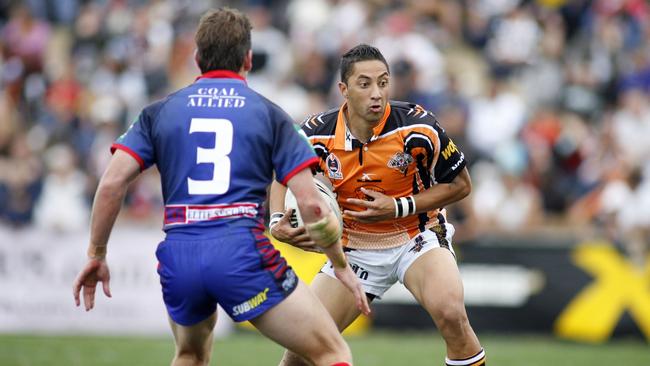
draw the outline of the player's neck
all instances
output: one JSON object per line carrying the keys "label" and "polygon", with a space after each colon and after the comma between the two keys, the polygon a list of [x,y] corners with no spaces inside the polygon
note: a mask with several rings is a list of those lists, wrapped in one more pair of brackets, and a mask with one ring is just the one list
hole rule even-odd
{"label": "player's neck", "polygon": [[350,110],[348,105],[344,106],[343,114],[345,122],[352,135],[358,140],[363,143],[368,142],[373,135],[373,129],[380,121],[371,122],[366,120],[357,114]]}

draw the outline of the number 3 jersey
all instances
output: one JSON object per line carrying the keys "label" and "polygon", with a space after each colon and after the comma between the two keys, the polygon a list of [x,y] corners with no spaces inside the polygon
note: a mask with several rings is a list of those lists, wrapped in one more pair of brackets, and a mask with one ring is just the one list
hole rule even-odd
{"label": "number 3 jersey", "polygon": [[[347,198],[371,199],[362,192],[361,188],[377,191],[392,197],[402,197],[416,194],[436,184],[451,182],[464,168],[466,164],[464,155],[447,135],[432,113],[415,104],[391,101],[387,106],[383,116],[373,131],[373,136],[365,144],[356,139],[347,127],[343,111],[347,108],[345,104],[340,108],[310,117],[302,124],[302,128],[320,159],[318,168],[332,183],[340,207],[344,210],[362,210],[347,202]],[[441,217],[440,208],[428,212],[376,223],[364,223],[344,218],[343,243],[353,249],[385,249],[402,245],[418,233],[430,228],[445,228],[437,225]]]}
{"label": "number 3 jersey", "polygon": [[267,187],[273,178],[274,170],[277,179],[285,184],[297,172],[316,163],[317,159],[311,147],[297,131],[296,126],[284,111],[248,87],[240,75],[227,71],[212,71],[203,75],[194,83],[145,108],[135,122],[112,146],[111,151],[123,150],[137,160],[143,170],[155,164],[159,168],[165,206],[164,229],[167,233],[203,235],[206,228],[232,225],[252,227],[261,225],[263,217],[261,206],[265,199]]}

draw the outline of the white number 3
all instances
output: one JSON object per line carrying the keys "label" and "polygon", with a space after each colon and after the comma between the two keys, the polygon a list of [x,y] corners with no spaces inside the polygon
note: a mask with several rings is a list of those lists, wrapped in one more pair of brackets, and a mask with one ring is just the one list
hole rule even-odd
{"label": "white number 3", "polygon": [[189,194],[193,195],[206,194],[223,194],[227,192],[229,188],[231,167],[231,162],[228,156],[232,149],[233,135],[233,127],[231,121],[226,119],[200,118],[193,118],[190,123],[190,134],[196,132],[207,132],[215,134],[215,148],[205,148],[197,147],[197,164],[204,163],[209,163],[213,164],[213,175],[211,180],[195,180],[188,177],[187,180]]}

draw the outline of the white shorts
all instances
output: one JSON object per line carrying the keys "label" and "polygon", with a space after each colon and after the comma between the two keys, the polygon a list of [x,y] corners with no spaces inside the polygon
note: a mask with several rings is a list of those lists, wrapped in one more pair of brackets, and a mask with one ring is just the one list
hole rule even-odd
{"label": "white shorts", "polygon": [[[452,245],[452,239],[455,229],[451,224],[446,223],[433,227],[417,235],[401,246],[393,248],[380,250],[345,249],[350,266],[360,279],[366,293],[371,294],[379,298],[397,281],[404,283],[405,273],[415,260],[430,250],[437,248],[445,248],[449,250],[455,255]],[[330,260],[322,267],[321,272],[335,278],[332,264]]]}

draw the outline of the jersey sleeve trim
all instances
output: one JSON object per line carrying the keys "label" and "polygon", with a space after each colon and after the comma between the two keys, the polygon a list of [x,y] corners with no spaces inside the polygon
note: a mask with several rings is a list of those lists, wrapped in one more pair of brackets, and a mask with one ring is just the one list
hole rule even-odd
{"label": "jersey sleeve trim", "polygon": [[290,179],[305,168],[317,165],[319,162],[319,158],[317,157],[313,157],[299,165],[287,174],[281,181],[282,184],[286,186],[286,185]]}
{"label": "jersey sleeve trim", "polygon": [[111,155],[112,154],[114,154],[116,150],[121,150],[125,152],[135,159],[138,163],[140,166],[141,171],[145,170],[145,165],[144,161],[137,153],[126,146],[118,143],[113,143],[110,148]]}

